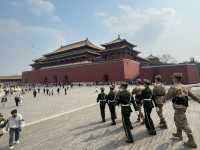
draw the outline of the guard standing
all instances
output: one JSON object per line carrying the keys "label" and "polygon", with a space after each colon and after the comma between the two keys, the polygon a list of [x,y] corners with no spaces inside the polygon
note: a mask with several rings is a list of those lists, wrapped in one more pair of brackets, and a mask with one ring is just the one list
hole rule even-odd
{"label": "guard standing", "polygon": [[102,123],[103,122],[107,121],[105,119],[105,113],[106,99],[106,94],[104,92],[105,89],[103,87],[101,88],[101,92],[102,93],[98,94],[97,101],[97,103],[100,102],[100,110],[102,119]]}
{"label": "guard standing", "polygon": [[144,116],[142,112],[142,107],[143,101],[142,100],[141,93],[144,88],[142,87],[142,83],[141,79],[137,79],[136,82],[136,87],[133,89],[132,94],[133,95],[135,95],[135,101],[137,105],[138,111],[139,112],[137,120],[139,123],[142,119],[142,125],[144,122]]}
{"label": "guard standing", "polygon": [[170,88],[165,98],[168,99],[172,99],[173,107],[175,111],[174,116],[174,120],[177,130],[177,132],[172,134],[172,135],[180,140],[184,139],[183,138],[182,135],[182,131],[183,131],[187,134],[188,138],[188,142],[184,143],[185,146],[193,148],[197,148],[197,145],[194,139],[191,128],[190,128],[187,120],[186,113],[188,105],[188,100],[190,96],[191,98],[199,103],[200,103],[200,98],[196,97],[191,91],[191,90],[187,88],[181,83],[183,77],[181,73],[175,73],[173,76],[173,81],[174,85],[171,87]]}
{"label": "guard standing", "polygon": [[163,86],[161,79],[162,81],[162,79],[161,75],[157,75],[156,77],[155,75],[155,82],[153,90],[153,97],[156,102],[157,106],[157,113],[160,119],[159,127],[163,129],[167,129],[167,124],[165,119],[163,115],[163,106],[165,102],[165,98],[164,97],[166,93],[166,91],[164,85]]}
{"label": "guard standing", "polygon": [[[145,89],[143,90],[142,91],[142,96],[141,94],[143,101],[143,105],[145,117],[145,125],[150,135],[156,135],[156,132],[153,121],[151,117],[152,108],[154,107],[153,102],[153,98],[152,100],[153,93],[149,86],[150,85],[150,81],[148,80],[144,80]],[[156,104],[154,100],[155,106]]]}
{"label": "guard standing", "polygon": [[116,92],[114,90],[115,87],[113,86],[110,87],[110,92],[108,94],[106,98],[106,100],[108,104],[111,116],[112,122],[111,126],[112,125],[116,125],[115,119],[117,118],[116,115],[116,111],[115,107],[116,103],[115,99],[116,97]]}
{"label": "guard standing", "polygon": [[121,112],[123,125],[125,133],[127,137],[127,141],[125,142],[129,143],[133,143],[134,142],[133,140],[133,136],[131,132],[131,129],[133,129],[130,119],[130,116],[132,111],[131,106],[131,102],[132,98],[131,93],[127,90],[128,84],[126,83],[122,83],[121,86],[121,90],[118,92],[116,100],[118,102],[116,103],[121,105]]}

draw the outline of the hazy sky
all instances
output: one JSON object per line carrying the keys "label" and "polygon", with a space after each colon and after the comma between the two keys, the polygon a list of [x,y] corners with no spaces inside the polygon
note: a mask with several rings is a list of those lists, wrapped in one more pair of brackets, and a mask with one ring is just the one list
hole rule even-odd
{"label": "hazy sky", "polygon": [[25,70],[30,69],[29,64],[31,64],[33,59],[35,59],[48,52],[68,43],[85,39],[87,37],[96,44],[100,44],[115,39],[119,33],[123,39],[125,38],[134,44],[138,45],[137,49],[142,52],[141,56],[147,56],[150,54],[158,55],[165,54],[169,54],[177,58],[178,61],[188,60],[189,58],[193,56],[200,61],[200,0],[0,0],[0,71],[0,75],[15,74],[20,73]]}

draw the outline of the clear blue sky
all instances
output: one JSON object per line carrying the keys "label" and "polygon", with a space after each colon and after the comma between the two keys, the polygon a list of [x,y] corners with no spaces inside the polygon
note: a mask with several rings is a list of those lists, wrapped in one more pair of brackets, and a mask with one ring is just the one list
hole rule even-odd
{"label": "clear blue sky", "polygon": [[194,56],[197,60],[200,60],[200,28],[200,14],[199,10],[200,2],[199,0],[168,0],[166,1],[156,0],[74,0],[0,0],[0,53],[0,75],[18,74],[25,70],[30,69],[29,64],[31,64],[33,59],[35,59],[48,52],[68,43],[81,40],[87,37],[93,42],[98,45],[114,39],[119,34],[134,44],[138,45],[137,50],[141,51],[143,56],[147,56],[150,54],[158,55],[169,54],[173,56],[179,61],[188,60],[189,58]]}

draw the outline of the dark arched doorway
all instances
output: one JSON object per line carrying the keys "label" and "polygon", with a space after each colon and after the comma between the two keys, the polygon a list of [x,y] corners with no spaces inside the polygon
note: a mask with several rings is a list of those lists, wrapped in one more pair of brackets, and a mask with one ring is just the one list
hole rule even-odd
{"label": "dark arched doorway", "polygon": [[109,82],[109,75],[107,74],[106,73],[103,77],[103,81],[105,82]]}
{"label": "dark arched doorway", "polygon": [[46,84],[48,82],[48,78],[46,77],[44,77],[44,83]]}

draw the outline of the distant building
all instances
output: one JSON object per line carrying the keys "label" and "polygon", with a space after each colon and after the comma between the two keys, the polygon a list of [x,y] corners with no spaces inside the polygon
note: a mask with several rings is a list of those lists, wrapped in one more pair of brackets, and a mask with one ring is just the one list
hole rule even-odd
{"label": "distant building", "polygon": [[140,75],[142,79],[148,79],[154,81],[154,77],[157,75],[161,75],[163,80],[166,84],[172,84],[172,75],[177,72],[182,73],[183,75],[183,83],[190,84],[194,83],[198,83],[200,82],[199,73],[196,65],[194,64],[170,64],[168,65],[164,64],[166,65],[143,66],[140,71]]}
{"label": "distant building", "polygon": [[11,76],[0,76],[0,83],[20,83],[22,80],[22,76],[20,75],[13,75]]}
{"label": "distant building", "polygon": [[152,54],[150,55],[146,58],[149,62],[150,65],[159,65],[164,64],[160,61],[159,57],[153,56]]}
{"label": "distant building", "polygon": [[[157,65],[159,61],[153,56],[146,59],[139,56],[140,52],[135,50],[136,46],[125,39],[121,39],[119,35],[118,38],[110,42],[101,45],[103,48],[97,46],[92,43],[87,39],[64,46],[62,46],[56,50],[50,53],[44,55],[40,58],[33,61],[31,65],[33,69],[30,71],[26,71],[22,73],[22,78],[23,82],[28,83],[59,83],[82,82],[103,82],[126,81],[134,80],[139,77],[143,78],[143,74],[146,78],[145,66],[148,66],[148,69],[153,67],[152,64]],[[199,79],[192,80],[187,80],[186,83],[195,82],[199,82]],[[192,76],[187,72],[183,72],[187,76]],[[152,74],[154,75],[157,73],[156,71]],[[158,72],[161,74],[163,72]],[[152,72],[154,69],[152,68]]]}

